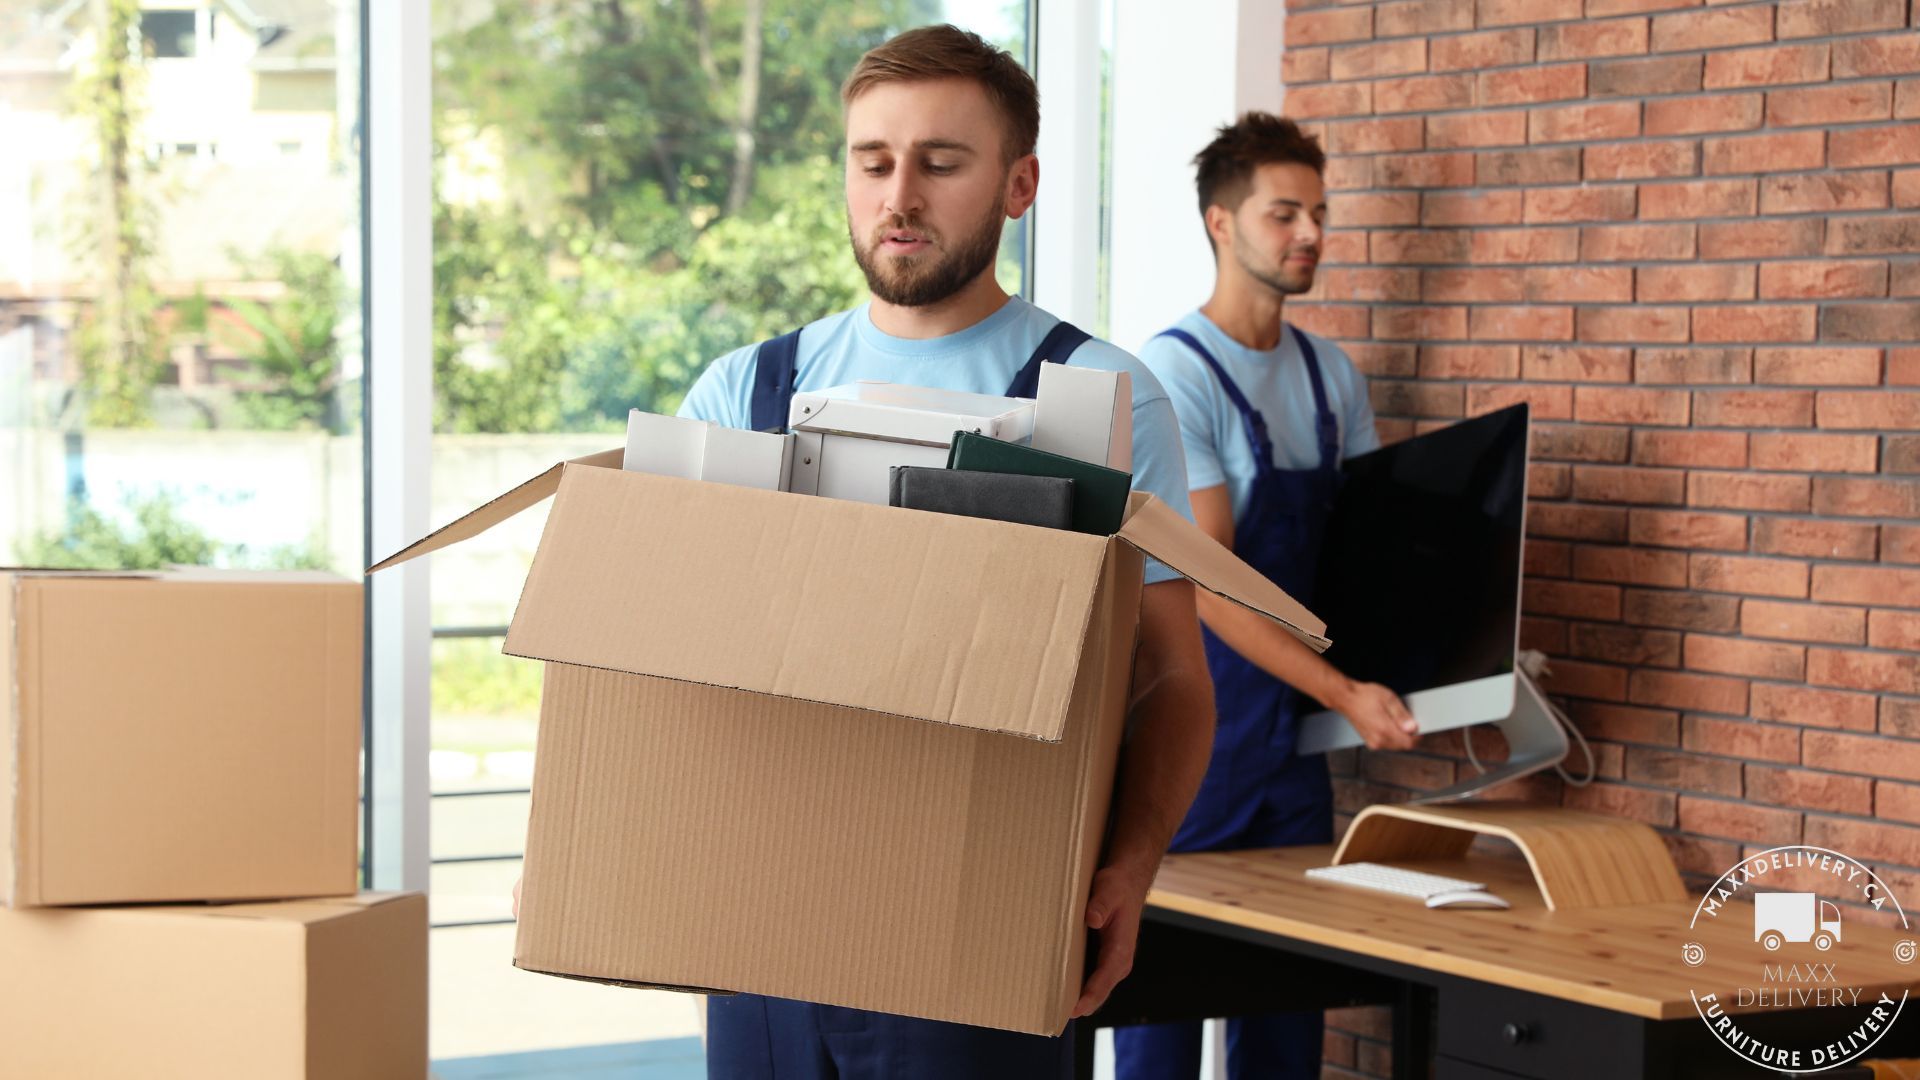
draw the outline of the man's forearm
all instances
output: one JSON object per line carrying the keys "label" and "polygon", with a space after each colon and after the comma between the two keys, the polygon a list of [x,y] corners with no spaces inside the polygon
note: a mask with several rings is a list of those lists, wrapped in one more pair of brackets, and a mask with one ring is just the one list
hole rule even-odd
{"label": "man's forearm", "polygon": [[1123,751],[1114,804],[1114,822],[1106,864],[1129,867],[1150,880],[1199,789],[1211,755],[1214,729],[1214,706],[1211,681],[1204,670],[1185,670],[1168,675],[1134,702],[1131,729]]}
{"label": "man's forearm", "polygon": [[1333,699],[1345,685],[1346,677],[1332,665],[1280,626],[1232,602],[1203,592],[1197,599],[1198,614],[1208,629],[1241,656],[1275,678],[1324,703]]}

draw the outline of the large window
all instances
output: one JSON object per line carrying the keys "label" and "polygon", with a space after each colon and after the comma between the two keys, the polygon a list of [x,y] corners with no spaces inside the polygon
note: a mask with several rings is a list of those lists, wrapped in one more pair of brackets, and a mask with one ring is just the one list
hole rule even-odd
{"label": "large window", "polygon": [[[271,4],[272,21],[239,4],[105,0],[94,3],[13,3],[0,10],[0,266],[0,564],[149,568],[174,563],[270,568],[327,568],[356,577],[363,562],[359,327],[358,3],[320,0]],[[313,151],[289,156],[289,142]]]}

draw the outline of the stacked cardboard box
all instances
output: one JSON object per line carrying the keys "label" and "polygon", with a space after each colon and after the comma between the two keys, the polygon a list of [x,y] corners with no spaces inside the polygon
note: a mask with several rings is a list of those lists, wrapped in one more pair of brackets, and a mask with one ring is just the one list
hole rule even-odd
{"label": "stacked cardboard box", "polygon": [[324,574],[154,573],[0,572],[0,906],[0,1077],[419,1079],[426,1074],[426,910],[418,894],[357,894],[356,837],[363,629],[360,585]]}

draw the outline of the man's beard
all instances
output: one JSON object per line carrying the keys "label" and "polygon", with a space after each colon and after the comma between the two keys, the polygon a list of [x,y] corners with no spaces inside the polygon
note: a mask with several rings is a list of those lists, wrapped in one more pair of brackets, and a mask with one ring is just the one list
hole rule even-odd
{"label": "man's beard", "polygon": [[993,264],[997,254],[1004,215],[1004,197],[996,197],[993,207],[978,227],[949,249],[904,257],[884,258],[876,253],[887,234],[899,231],[915,232],[937,249],[944,248],[941,237],[929,230],[918,219],[895,215],[876,231],[870,244],[863,245],[849,228],[849,238],[855,257],[873,295],[888,304],[909,308],[932,306],[956,294]]}
{"label": "man's beard", "polygon": [[1237,242],[1234,249],[1235,257],[1247,274],[1282,295],[1296,295],[1310,291],[1314,280],[1314,269],[1310,268],[1303,271],[1289,271],[1283,261],[1275,265],[1266,267],[1256,266],[1248,257],[1244,234],[1239,234],[1236,224]]}

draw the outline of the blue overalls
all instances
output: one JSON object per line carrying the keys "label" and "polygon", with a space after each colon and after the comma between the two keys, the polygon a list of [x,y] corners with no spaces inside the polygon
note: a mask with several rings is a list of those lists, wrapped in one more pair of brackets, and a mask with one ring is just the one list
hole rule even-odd
{"label": "blue overalls", "polygon": [[[710,1080],[1051,1080],[1073,1076],[1075,1042],[1071,1023],[1063,1037],[1055,1038],[749,994],[710,997],[708,1008],[707,1074]],[[797,377],[796,359],[799,330],[763,343],[756,354],[750,418],[754,430],[785,430]],[[1034,398],[1042,362],[1063,363],[1090,335],[1063,321],[1047,334],[1005,391],[1006,396]]]}
{"label": "blue overalls", "polygon": [[[1171,844],[1174,853],[1331,843],[1332,839],[1332,790],[1324,756],[1296,756],[1294,749],[1301,698],[1295,690],[1247,660],[1203,626],[1204,642],[1215,691],[1217,720],[1214,749],[1200,791]],[[1275,467],[1273,446],[1264,420],[1217,360],[1191,335],[1177,328],[1163,332],[1193,350],[1209,366],[1242,419],[1256,470],[1244,511],[1235,522],[1234,553],[1297,599],[1310,604],[1315,568],[1333,498],[1339,487],[1340,435],[1328,403],[1316,353],[1305,335],[1290,327],[1301,350],[1313,393],[1319,462],[1315,467],[1285,471]],[[1231,1018],[1228,1024],[1228,1074],[1235,1080],[1317,1080],[1320,1074],[1323,1023],[1321,1013],[1284,1013]],[[1195,1022],[1116,1028],[1116,1080],[1188,1080],[1198,1073],[1202,1028]]]}

